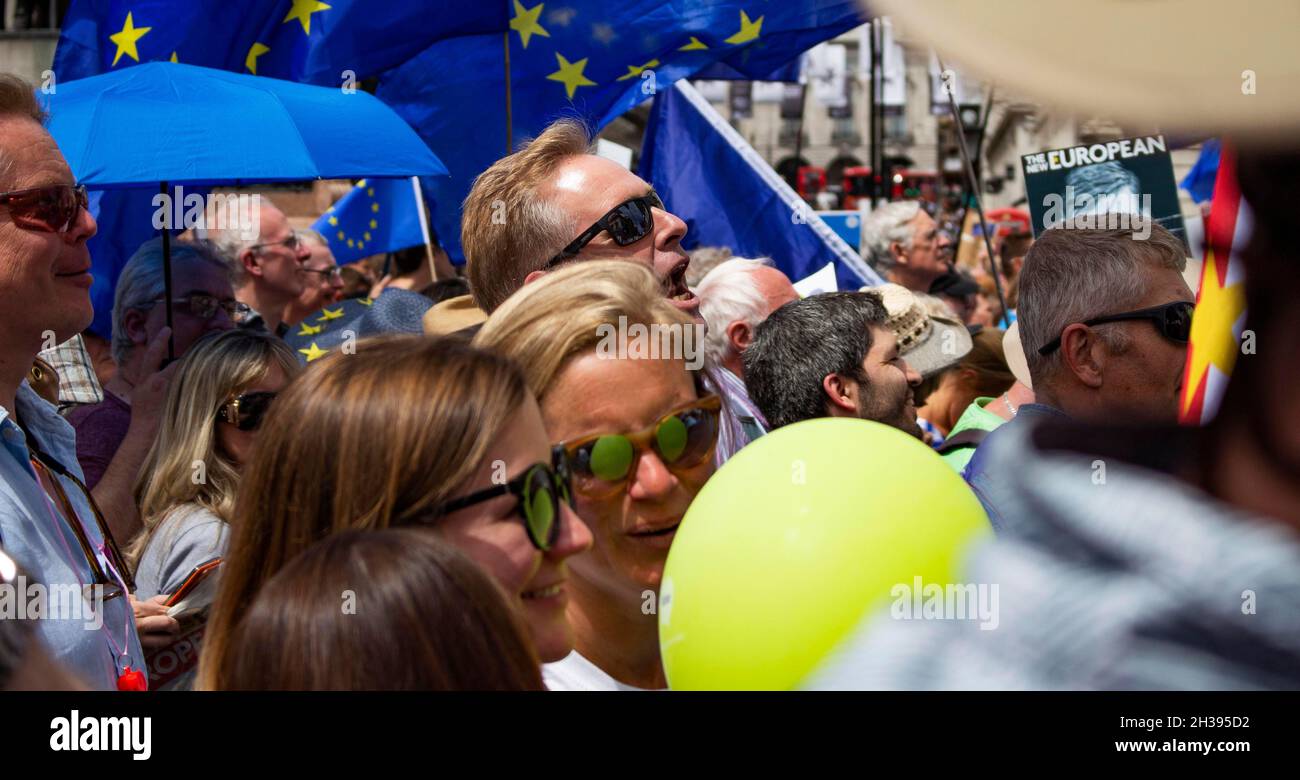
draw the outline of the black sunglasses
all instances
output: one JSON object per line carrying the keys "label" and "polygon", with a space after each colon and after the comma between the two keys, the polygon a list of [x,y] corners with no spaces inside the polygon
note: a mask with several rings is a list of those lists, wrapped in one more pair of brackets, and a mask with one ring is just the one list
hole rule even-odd
{"label": "black sunglasses", "polygon": [[615,207],[547,262],[543,269],[548,269],[575,256],[602,232],[608,232],[619,246],[626,246],[640,240],[650,233],[654,227],[653,208],[664,209],[663,203],[655,193],[651,192],[647,195],[629,200]]}
{"label": "black sunglasses", "polygon": [[[1154,307],[1094,318],[1081,323],[1090,327],[1107,323],[1134,320],[1151,320],[1165,338],[1178,343],[1186,343],[1190,340],[1191,327],[1195,304],[1185,301],[1177,301]],[[1061,336],[1038,349],[1040,355],[1049,355],[1061,346]]]}
{"label": "black sunglasses", "polygon": [[273,392],[253,392],[240,395],[221,406],[217,413],[217,419],[234,425],[241,431],[251,431],[257,429],[277,394]]}
{"label": "black sunglasses", "polygon": [[551,464],[537,463],[527,468],[519,477],[505,484],[497,485],[441,504],[431,512],[430,520],[461,509],[491,500],[504,495],[513,495],[519,500],[518,512],[531,542],[537,549],[545,552],[550,550],[558,540],[560,529],[560,502],[570,503],[568,488],[565,480]]}

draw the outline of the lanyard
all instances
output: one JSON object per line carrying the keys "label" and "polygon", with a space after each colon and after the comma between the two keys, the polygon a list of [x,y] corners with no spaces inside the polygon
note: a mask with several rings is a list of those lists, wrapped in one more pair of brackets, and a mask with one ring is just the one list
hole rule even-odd
{"label": "lanyard", "polygon": [[[89,598],[88,587],[82,578],[73,553],[64,536],[55,501],[56,497],[63,508],[64,522],[73,532],[82,548],[82,552],[102,593],[105,586],[122,588],[118,592],[103,599],[97,607],[106,613],[106,603],[116,596],[129,594],[130,589],[122,574],[121,555],[111,534],[89,491],[55,459],[45,454],[15,416],[15,422],[25,435],[31,456],[30,463],[43,499],[44,506],[52,524],[52,530],[67,556],[66,561],[81,587],[83,598]],[[129,640],[134,619],[133,610],[129,610],[123,626],[123,639],[120,645],[114,641],[111,631],[106,628],[101,632],[112,653],[115,668],[118,672],[117,685],[118,690],[144,690],[146,686],[142,672],[130,667]],[[99,526],[103,541],[96,545],[114,579],[107,579],[79,515],[59,480],[58,475],[67,476],[82,490]]]}

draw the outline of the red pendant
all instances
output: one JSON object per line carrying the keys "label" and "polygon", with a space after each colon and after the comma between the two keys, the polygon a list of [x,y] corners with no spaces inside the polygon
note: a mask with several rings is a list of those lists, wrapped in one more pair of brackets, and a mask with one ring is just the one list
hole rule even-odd
{"label": "red pendant", "polygon": [[146,691],[148,688],[146,679],[144,673],[140,670],[134,670],[129,664],[119,676],[117,682],[117,689],[120,691]]}

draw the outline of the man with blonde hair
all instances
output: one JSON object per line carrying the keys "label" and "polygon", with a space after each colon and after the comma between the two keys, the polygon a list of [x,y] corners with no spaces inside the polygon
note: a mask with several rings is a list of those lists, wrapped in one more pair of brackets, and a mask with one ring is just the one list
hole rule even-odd
{"label": "man with blonde hair", "polygon": [[[477,306],[489,315],[519,288],[568,263],[592,259],[633,261],[650,269],[663,287],[665,297],[675,306],[695,317],[700,303],[685,281],[690,260],[680,243],[686,232],[686,223],[666,210],[650,185],[616,163],[591,153],[591,137],[585,125],[573,119],[560,119],[515,153],[500,159],[477,178],[463,207],[462,241],[472,293]],[[751,439],[738,416],[744,402],[718,380],[715,366],[706,371],[709,386],[723,397],[722,433],[716,456],[719,465]]]}
{"label": "man with blonde hair", "polygon": [[689,258],[680,243],[686,232],[686,223],[666,210],[650,185],[616,163],[591,153],[591,137],[585,125],[573,119],[560,119],[514,153],[499,160],[477,178],[463,206],[462,241],[474,300],[488,314],[526,283],[567,262],[591,259],[627,259],[649,267],[664,286],[666,296],[678,307],[693,313],[698,303],[685,282]]}

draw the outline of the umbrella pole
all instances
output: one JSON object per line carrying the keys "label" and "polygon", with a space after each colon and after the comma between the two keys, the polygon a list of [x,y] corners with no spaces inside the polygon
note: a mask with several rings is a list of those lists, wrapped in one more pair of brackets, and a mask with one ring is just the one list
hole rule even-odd
{"label": "umbrella pole", "polygon": [[168,349],[168,362],[175,360],[174,341],[173,312],[173,297],[172,274],[170,248],[170,231],[171,217],[175,210],[168,197],[168,187],[165,181],[160,183],[160,190],[164,197],[163,202],[168,210],[163,222],[162,233],[164,282],[165,288],[165,299],[166,324],[169,330]]}

